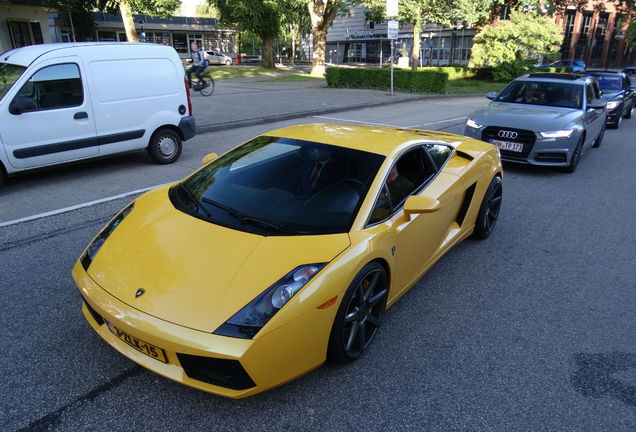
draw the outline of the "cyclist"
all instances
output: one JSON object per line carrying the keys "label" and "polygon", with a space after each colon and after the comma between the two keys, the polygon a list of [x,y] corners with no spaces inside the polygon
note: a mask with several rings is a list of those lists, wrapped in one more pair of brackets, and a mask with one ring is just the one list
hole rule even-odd
{"label": "cyclist", "polygon": [[197,43],[194,40],[191,44],[191,52],[192,66],[187,70],[188,82],[190,89],[192,86],[191,76],[193,72],[199,80],[203,87],[207,86],[207,83],[203,79],[201,74],[205,71],[205,59],[203,50],[199,48]]}

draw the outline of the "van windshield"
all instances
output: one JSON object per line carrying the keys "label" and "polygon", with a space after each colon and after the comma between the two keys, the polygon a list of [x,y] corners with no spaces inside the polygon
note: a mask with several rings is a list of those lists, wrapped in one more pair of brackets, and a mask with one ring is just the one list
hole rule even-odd
{"label": "van windshield", "polygon": [[2,100],[5,95],[26,69],[26,67],[5,63],[0,63],[0,100]]}

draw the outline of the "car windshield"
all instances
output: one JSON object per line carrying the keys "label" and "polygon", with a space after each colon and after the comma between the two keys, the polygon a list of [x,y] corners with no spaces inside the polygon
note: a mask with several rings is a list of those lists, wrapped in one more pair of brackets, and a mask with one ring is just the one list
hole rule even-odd
{"label": "car windshield", "polygon": [[171,188],[170,199],[177,209],[209,222],[260,235],[301,235],[328,234],[348,232],[368,189],[384,159],[381,155],[352,149],[313,142],[268,136],[260,136],[233,150],[199,170],[180,184]]}
{"label": "car windshield", "polygon": [[622,86],[622,77],[618,76],[598,75],[594,75],[599,84],[601,90],[608,92],[616,92],[621,90]]}
{"label": "car windshield", "polygon": [[574,84],[555,82],[523,81],[514,81],[509,85],[499,94],[495,100],[499,102],[509,102],[523,104],[538,105],[580,109],[582,104],[583,86]]}
{"label": "car windshield", "polygon": [[26,67],[5,63],[0,63],[0,100],[2,100],[5,95],[26,69]]}

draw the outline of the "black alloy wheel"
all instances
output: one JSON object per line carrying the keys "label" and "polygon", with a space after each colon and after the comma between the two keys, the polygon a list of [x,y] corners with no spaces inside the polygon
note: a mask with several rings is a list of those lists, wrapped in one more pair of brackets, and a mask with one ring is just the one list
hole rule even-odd
{"label": "black alloy wheel", "polygon": [[502,181],[501,177],[497,175],[491,181],[484,196],[475,224],[473,236],[479,239],[486,239],[492,232],[498,219],[502,201]]}
{"label": "black alloy wheel", "polygon": [[603,137],[604,139],[604,135],[606,128],[606,123],[604,123],[600,132],[595,141],[593,145],[594,148],[599,148],[602,143]]}
{"label": "black alloy wheel", "polygon": [[622,113],[622,107],[619,107],[618,112],[616,123],[613,126],[614,129],[618,129],[622,121],[623,116]]}
{"label": "black alloy wheel", "polygon": [[632,115],[634,107],[634,103],[633,102],[630,108],[624,116],[624,118],[629,119],[633,116]]}
{"label": "black alloy wheel", "polygon": [[350,362],[360,357],[376,335],[385,311],[388,291],[388,280],[384,268],[377,262],[370,262],[356,276],[350,285],[341,302],[331,332],[328,349],[328,359],[337,362]]}
{"label": "black alloy wheel", "polygon": [[571,157],[570,163],[564,170],[568,173],[572,173],[575,171],[580,159],[582,152],[583,145],[585,137],[583,134],[579,140],[575,148]]}

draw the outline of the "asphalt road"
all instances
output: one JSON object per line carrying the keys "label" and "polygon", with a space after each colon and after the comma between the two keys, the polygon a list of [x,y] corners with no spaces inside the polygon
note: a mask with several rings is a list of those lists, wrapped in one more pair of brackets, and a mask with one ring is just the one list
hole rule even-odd
{"label": "asphalt road", "polygon": [[448,253],[389,311],[373,345],[360,360],[345,366],[326,365],[286,385],[244,400],[230,400],[193,390],[148,372],[120,355],[97,336],[80,313],[80,297],[69,274],[73,264],[90,239],[111,216],[135,196],[115,199],[27,222],[5,225],[10,221],[175,180],[200,166],[201,157],[209,151],[221,152],[261,132],[283,125],[320,121],[367,122],[459,132],[466,114],[486,100],[470,98],[453,103],[416,102],[338,113],[325,118],[310,118],[199,135],[187,146],[179,163],[165,168],[152,165],[142,153],[12,178],[0,195],[0,261],[2,308],[0,316],[0,365],[4,373],[0,385],[0,430],[120,431],[207,430],[230,431],[256,430],[431,431],[636,431],[636,241],[632,227],[636,206],[635,145],[636,119],[626,120],[619,130],[608,130],[602,147],[586,152],[574,174],[545,169],[505,165],[502,215],[492,236],[484,241],[467,240]]}

